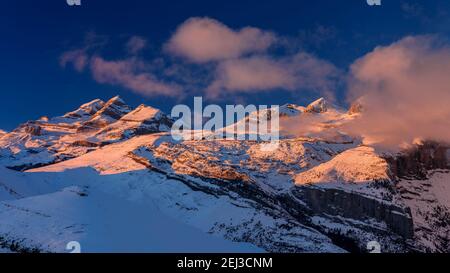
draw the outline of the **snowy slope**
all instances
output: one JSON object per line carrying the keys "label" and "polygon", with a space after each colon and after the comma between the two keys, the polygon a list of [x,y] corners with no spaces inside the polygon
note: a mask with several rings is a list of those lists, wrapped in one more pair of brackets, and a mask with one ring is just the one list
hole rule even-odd
{"label": "snowy slope", "polygon": [[40,194],[48,193],[53,191],[58,188],[53,185],[43,176],[36,176],[18,172],[7,169],[3,167],[0,167],[0,201],[9,200],[14,200],[32,196]]}
{"label": "snowy slope", "polygon": [[356,148],[348,150],[338,155],[331,160],[317,166],[305,172],[303,172],[297,175],[295,180],[297,185],[312,184],[320,184],[328,186],[350,187],[348,184],[367,184],[373,182],[377,182],[390,181],[388,162],[375,153],[375,149],[365,146],[361,146]]}
{"label": "snowy slope", "polygon": [[[213,232],[234,241],[250,242],[267,251],[284,251],[319,252],[340,252],[344,250],[333,245],[329,238],[299,223],[285,212],[258,208],[257,203],[248,196],[239,197],[239,192],[232,190],[221,190],[216,184],[186,175],[179,169],[174,172],[166,171],[163,166],[157,166],[161,169],[153,174],[148,172],[150,161],[145,161],[145,156],[153,157],[147,147],[166,149],[170,137],[161,134],[137,137],[123,143],[112,144],[78,158],[52,165],[28,171],[27,173],[46,174],[52,174],[56,177],[66,177],[66,172],[70,170],[76,171],[88,167],[93,167],[101,175],[89,174],[83,174],[83,181],[96,181],[91,186],[115,195],[121,198],[131,200],[135,202],[157,204],[159,209],[171,217],[181,220],[185,223],[207,232]],[[271,237],[263,237],[267,233],[272,233]],[[170,151],[158,151],[170,155]],[[197,163],[204,162],[200,160],[190,162]],[[211,169],[210,165],[203,169]],[[280,218],[284,213],[286,218]],[[228,175],[232,175],[231,168]],[[214,178],[213,173],[208,176]],[[286,246],[280,248],[281,243]],[[61,180],[64,178],[55,178]]]}
{"label": "snowy slope", "polygon": [[[67,252],[66,245],[73,240],[81,243],[81,251],[85,253],[98,252],[176,252],[258,252],[262,250],[250,245],[233,243],[220,238],[202,232],[168,217],[151,205],[142,206],[96,191],[92,191],[87,188],[69,187],[54,193],[0,203],[0,217],[10,221],[4,221],[0,227],[0,234],[9,234],[2,238],[7,241],[20,241],[19,248],[23,246],[45,252]],[[14,234],[9,233],[14,230]]]}

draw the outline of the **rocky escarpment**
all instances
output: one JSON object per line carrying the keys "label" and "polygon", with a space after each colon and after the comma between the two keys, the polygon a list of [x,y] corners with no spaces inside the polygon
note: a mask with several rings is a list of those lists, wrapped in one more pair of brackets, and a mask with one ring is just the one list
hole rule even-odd
{"label": "rocky escarpment", "polygon": [[427,179],[427,175],[428,171],[438,169],[450,169],[450,146],[448,145],[435,142],[427,142],[423,144],[415,146],[395,157],[389,157],[387,158],[392,174],[396,178],[404,178]]}
{"label": "rocky escarpment", "polygon": [[371,218],[379,222],[384,222],[394,232],[407,239],[414,237],[414,227],[410,209],[405,207],[402,207],[367,196],[360,193],[350,192],[338,189],[328,189],[312,186],[303,186],[295,190],[294,193],[297,197],[305,202],[309,208],[309,213],[316,215],[324,215],[339,216],[352,219],[364,221],[370,220]]}
{"label": "rocky escarpment", "polygon": [[399,194],[398,199],[411,208],[414,221],[414,227],[415,233],[414,242],[418,249],[423,249],[430,252],[448,252],[450,243],[450,204],[448,201],[447,193],[450,188],[449,181],[450,183],[450,147],[446,144],[434,142],[425,142],[399,154],[395,157],[391,157],[386,160],[389,162],[393,177],[396,181],[395,185]]}
{"label": "rocky escarpment", "polygon": [[[390,230],[406,239],[413,239],[418,225],[414,222],[411,210],[407,204],[403,205],[401,191],[396,183],[393,182],[388,185],[387,190],[392,193],[392,197],[401,201],[399,202],[391,202],[392,200],[385,200],[364,194],[350,189],[346,190],[338,188],[316,186],[306,184],[296,188],[293,192],[297,199],[304,202],[308,209],[306,210],[310,215],[331,216],[335,216],[358,220],[367,222],[371,219],[385,223]],[[430,170],[445,169],[449,169],[450,165],[449,146],[434,142],[428,142],[414,147],[395,156],[385,157],[386,162],[388,163],[389,173],[393,181],[405,179],[413,179],[424,180],[429,178]],[[415,188],[409,187],[409,192]]]}
{"label": "rocky escarpment", "polygon": [[30,135],[35,136],[40,136],[42,131],[42,128],[36,122],[30,121],[22,125],[17,129],[16,128],[15,132],[23,132]]}

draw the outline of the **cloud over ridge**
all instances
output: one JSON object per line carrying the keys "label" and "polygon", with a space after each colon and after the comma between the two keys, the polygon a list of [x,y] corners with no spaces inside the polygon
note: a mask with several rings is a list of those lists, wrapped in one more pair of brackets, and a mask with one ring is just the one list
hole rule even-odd
{"label": "cloud over ridge", "polygon": [[450,46],[431,36],[415,36],[405,38],[388,46],[378,47],[373,51],[356,61],[351,67],[351,75],[352,79],[349,88],[349,98],[354,99],[359,97],[364,109],[361,117],[350,123],[346,129],[351,133],[360,134],[369,142],[389,146],[396,146],[413,143],[418,140],[450,141],[450,79],[449,75],[450,67]]}
{"label": "cloud over ridge", "polygon": [[162,95],[172,97],[180,95],[182,89],[178,84],[164,82],[158,79],[151,73],[144,70],[145,64],[142,63],[135,59],[118,60],[114,61],[109,61],[97,56],[96,56],[91,59],[91,70],[93,77],[97,82],[115,85],[119,85],[145,96],[149,97],[157,95]]}

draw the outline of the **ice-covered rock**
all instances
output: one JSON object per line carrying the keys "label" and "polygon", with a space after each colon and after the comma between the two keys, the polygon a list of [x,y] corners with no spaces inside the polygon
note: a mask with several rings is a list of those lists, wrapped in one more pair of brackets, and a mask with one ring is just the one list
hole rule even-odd
{"label": "ice-covered rock", "polygon": [[77,130],[81,132],[86,131],[93,131],[101,129],[115,122],[130,112],[131,109],[118,95],[107,102],[89,119],[81,125]]}
{"label": "ice-covered rock", "polygon": [[328,104],[324,98],[321,98],[313,102],[306,107],[305,112],[312,113],[322,113],[327,112],[328,108]]}

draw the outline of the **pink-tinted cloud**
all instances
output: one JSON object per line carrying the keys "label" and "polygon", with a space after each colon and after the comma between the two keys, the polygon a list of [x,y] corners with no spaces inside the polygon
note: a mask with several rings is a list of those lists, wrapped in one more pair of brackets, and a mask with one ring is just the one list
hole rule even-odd
{"label": "pink-tinted cloud", "polygon": [[62,54],[60,58],[60,64],[62,67],[66,67],[67,65],[72,64],[75,70],[79,72],[82,72],[88,64],[89,58],[84,49],[78,49],[74,50],[68,51]]}
{"label": "pink-tinted cloud", "polygon": [[157,79],[154,75],[149,72],[146,72],[145,63],[132,59],[113,61],[109,61],[97,56],[91,59],[91,71],[94,79],[100,83],[118,85],[131,90],[142,95],[150,97],[160,95],[175,97],[181,95],[181,87],[176,84],[164,82]]}
{"label": "pink-tinted cloud", "polygon": [[291,91],[314,90],[325,95],[334,89],[340,76],[339,70],[333,65],[327,62],[305,53],[299,53],[295,55],[281,58],[275,58],[265,55],[224,61],[219,64],[216,73],[216,77],[212,84],[207,89],[208,95],[212,97],[218,97],[231,92],[238,93],[253,93],[277,89],[283,89]]}
{"label": "pink-tinted cloud", "polygon": [[282,89],[294,92],[303,90],[316,91],[329,98],[335,88],[340,72],[334,65],[303,52],[295,54],[288,53],[283,57],[271,55],[268,49],[276,43],[282,46],[273,33],[250,27],[234,30],[215,20],[208,18],[191,18],[181,25],[165,45],[166,50],[174,54],[188,59],[197,64],[189,64],[185,62],[166,62],[163,56],[152,61],[139,61],[137,55],[146,45],[146,39],[134,35],[125,45],[129,56],[125,59],[114,61],[107,61],[99,57],[91,58],[93,52],[87,47],[62,54],[61,62],[64,66],[71,62],[78,71],[82,71],[90,61],[93,77],[99,82],[119,85],[137,92],[147,95],[175,95],[181,90],[180,83],[186,89],[205,92],[206,96],[213,98],[219,98],[231,93],[249,93],[264,92],[276,89]]}
{"label": "pink-tinted cloud", "polygon": [[[96,81],[103,84],[108,84],[121,86],[136,93],[149,97],[162,95],[163,96],[180,97],[182,88],[177,84],[161,80],[153,73],[158,65],[156,61],[152,62],[147,62],[135,56],[130,56],[125,59],[115,60],[106,60],[98,55],[94,55],[94,51],[103,46],[107,39],[94,33],[88,33],[83,44],[83,47],[63,53],[60,58],[60,64],[64,67],[71,64],[77,72],[81,72],[88,68]],[[144,38],[137,36],[132,36],[125,45],[127,52],[132,55],[135,55],[145,48],[147,42]]]}
{"label": "pink-tinted cloud", "polygon": [[247,53],[264,52],[274,43],[276,39],[273,33],[252,27],[246,27],[239,30],[234,30],[216,20],[208,18],[191,18],[185,22],[179,27],[166,45],[166,49],[173,54],[187,59],[192,62],[201,63],[212,61],[216,61],[239,57]]}
{"label": "pink-tinted cloud", "polygon": [[391,45],[377,48],[373,51],[355,62],[351,68],[352,79],[349,92],[351,100],[359,97],[363,107],[363,114],[353,122],[347,125],[346,131],[356,135],[362,135],[366,142],[378,144],[390,147],[413,143],[418,139],[450,142],[450,47],[439,42],[436,38],[424,36],[418,37],[407,37]]}
{"label": "pink-tinted cloud", "polygon": [[128,53],[134,55],[140,53],[147,45],[147,40],[139,36],[134,36],[130,38],[126,44],[126,49]]}
{"label": "pink-tinted cloud", "polygon": [[88,66],[91,52],[96,50],[105,46],[108,40],[107,36],[100,35],[95,32],[86,32],[82,45],[78,48],[67,51],[62,54],[59,59],[60,65],[64,68],[69,65],[73,66],[76,71],[81,72]]}

